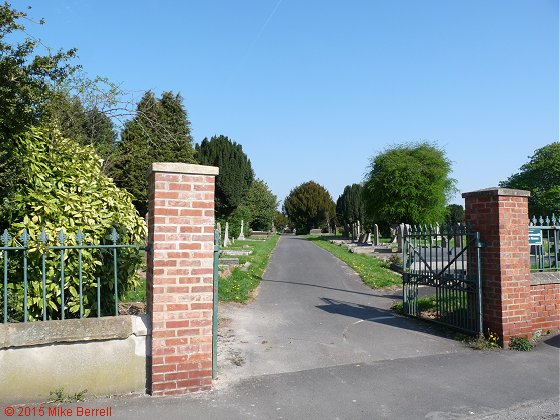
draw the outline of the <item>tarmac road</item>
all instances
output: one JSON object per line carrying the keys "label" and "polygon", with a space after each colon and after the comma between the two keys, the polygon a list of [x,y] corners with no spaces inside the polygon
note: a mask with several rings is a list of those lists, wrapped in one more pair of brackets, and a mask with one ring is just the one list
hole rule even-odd
{"label": "tarmac road", "polygon": [[177,398],[157,398],[133,396],[86,401],[81,405],[89,407],[111,407],[114,418],[211,419],[452,419],[465,418],[488,419],[558,419],[560,336],[545,338],[532,352],[498,351],[475,351],[439,333],[437,328],[417,320],[394,316],[388,309],[399,293],[367,289],[351,270],[328,253],[302,238],[283,236],[272,258],[256,300],[249,305],[221,307],[223,317],[229,317],[229,339],[222,343],[219,378],[213,391]]}

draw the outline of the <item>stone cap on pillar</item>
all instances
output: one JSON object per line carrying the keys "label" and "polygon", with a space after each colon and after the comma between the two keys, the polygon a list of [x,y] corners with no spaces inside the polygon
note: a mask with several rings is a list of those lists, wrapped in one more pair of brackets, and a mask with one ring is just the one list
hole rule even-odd
{"label": "stone cap on pillar", "polygon": [[477,196],[510,196],[527,197],[531,196],[530,191],[516,189],[512,189],[499,187],[493,187],[470,192],[462,193],[462,198],[472,197]]}
{"label": "stone cap on pillar", "polygon": [[219,168],[214,166],[209,166],[194,164],[190,164],[178,162],[154,162],[148,167],[147,176],[154,172],[180,173],[184,174],[203,175],[219,175]]}

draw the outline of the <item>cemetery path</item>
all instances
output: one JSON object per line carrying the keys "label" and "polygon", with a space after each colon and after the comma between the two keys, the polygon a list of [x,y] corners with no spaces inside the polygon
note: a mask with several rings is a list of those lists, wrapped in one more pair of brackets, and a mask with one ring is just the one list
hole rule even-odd
{"label": "cemetery path", "polygon": [[248,305],[220,305],[221,317],[230,321],[222,325],[219,346],[219,376],[213,391],[174,398],[157,398],[128,396],[78,403],[90,407],[111,407],[116,418],[136,420],[140,418],[207,419],[375,419],[379,418],[402,419],[558,419],[559,359],[560,335],[543,340],[532,352],[498,351],[484,352],[471,350],[456,342],[436,335],[425,323],[393,315],[388,310],[392,300],[398,298],[398,293],[367,289],[353,272],[327,252],[299,237],[282,237],[272,257],[256,300]]}
{"label": "cemetery path", "polygon": [[221,384],[253,376],[282,373],[349,364],[369,363],[382,360],[461,352],[467,351],[461,343],[438,335],[436,329],[424,323],[397,316],[389,310],[392,303],[400,298],[400,290],[373,290],[363,284],[358,275],[346,265],[326,251],[301,237],[283,236],[271,258],[255,301],[245,306],[229,305],[220,309],[222,319],[228,319],[229,325],[221,331],[221,350],[219,356],[219,375]]}

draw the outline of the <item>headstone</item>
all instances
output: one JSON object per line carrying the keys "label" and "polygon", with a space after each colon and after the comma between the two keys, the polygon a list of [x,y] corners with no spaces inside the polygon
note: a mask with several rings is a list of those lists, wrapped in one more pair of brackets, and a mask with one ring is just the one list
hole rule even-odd
{"label": "headstone", "polygon": [[456,229],[455,229],[453,238],[454,240],[454,248],[460,248],[462,245],[462,228],[460,223],[457,223]]}
{"label": "headstone", "polygon": [[447,236],[443,235],[442,234],[441,247],[443,248],[447,248],[448,246],[448,240]]}
{"label": "headstone", "polygon": [[403,252],[404,245],[405,225],[406,224],[402,223],[397,226],[397,236],[398,252],[401,253]]}
{"label": "headstone", "polygon": [[244,231],[244,222],[242,219],[241,222],[240,233],[237,239],[240,240],[245,240]]}
{"label": "headstone", "polygon": [[219,241],[219,242],[221,242],[216,245],[222,246],[221,239],[222,238],[221,225],[219,221],[216,225],[216,229],[219,233],[219,237],[218,235]]}
{"label": "headstone", "polygon": [[371,236],[371,232],[367,232],[365,235],[364,242],[362,243],[367,244],[371,244],[372,240]]}
{"label": "headstone", "polygon": [[379,229],[377,224],[374,224],[373,231],[373,245],[375,245],[375,246],[379,245]]}
{"label": "headstone", "polygon": [[226,247],[230,245],[229,232],[229,224],[230,223],[226,222],[224,235],[223,246]]}
{"label": "headstone", "polygon": [[356,236],[359,237],[360,237],[361,233],[360,221],[358,220],[356,224],[357,224],[357,231]]}
{"label": "headstone", "polygon": [[365,239],[365,234],[361,234],[359,237],[358,242],[359,244],[363,244]]}
{"label": "headstone", "polygon": [[397,236],[398,238],[397,231],[398,225],[396,225],[390,228],[391,238],[392,238],[391,243],[397,243]]}

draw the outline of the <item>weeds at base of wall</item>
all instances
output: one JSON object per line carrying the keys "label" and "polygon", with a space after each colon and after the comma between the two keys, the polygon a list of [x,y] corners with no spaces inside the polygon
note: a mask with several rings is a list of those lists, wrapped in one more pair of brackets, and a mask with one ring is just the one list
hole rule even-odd
{"label": "weeds at base of wall", "polygon": [[521,336],[519,337],[513,337],[510,339],[509,348],[510,350],[523,351],[528,351],[532,350],[535,346],[535,345],[530,339],[526,337]]}
{"label": "weeds at base of wall", "polygon": [[68,394],[64,392],[64,388],[59,388],[50,392],[50,399],[46,403],[74,403],[86,400],[84,399],[87,392],[87,389],[72,394]]}

